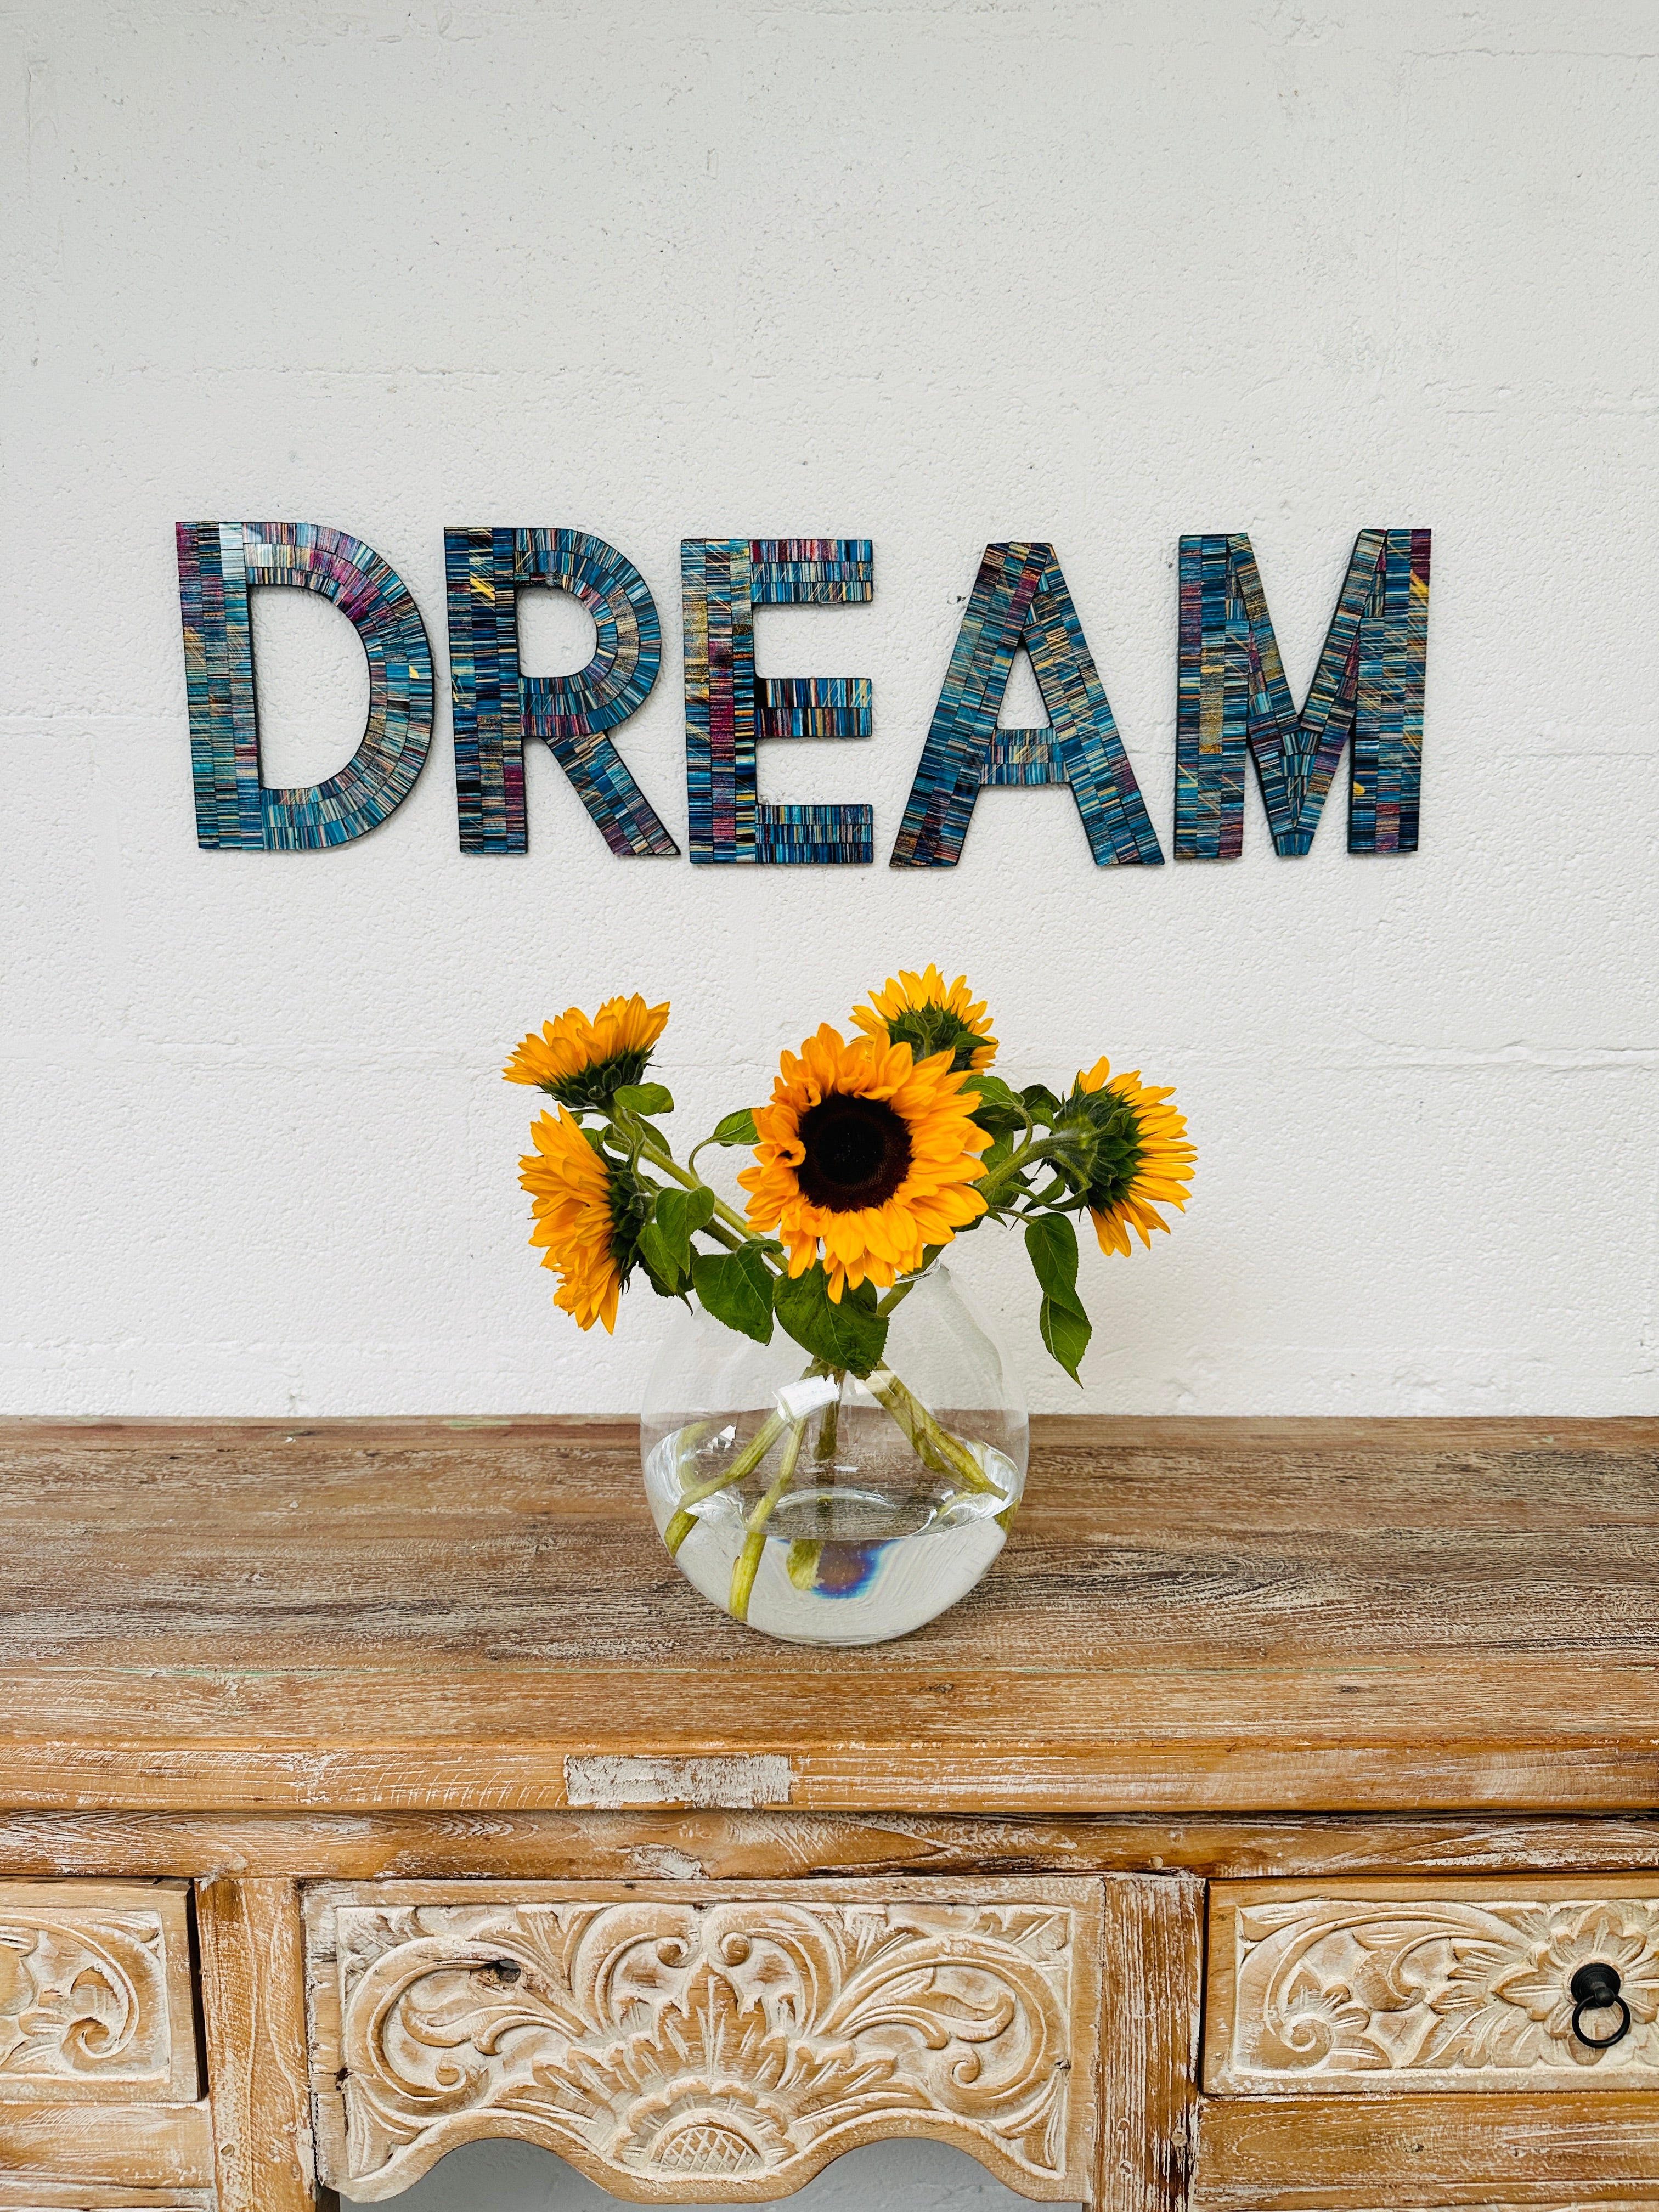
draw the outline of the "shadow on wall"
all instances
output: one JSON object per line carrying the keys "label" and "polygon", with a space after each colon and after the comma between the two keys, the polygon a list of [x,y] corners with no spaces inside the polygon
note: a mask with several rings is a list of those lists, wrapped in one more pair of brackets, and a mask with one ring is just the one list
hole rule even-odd
{"label": "shadow on wall", "polygon": [[[787,2201],[800,2212],[866,2212],[878,2205],[890,2212],[1029,2212],[1028,2200],[994,2179],[963,2152],[937,2143],[900,2141],[869,2145],[846,2154]],[[395,2199],[400,2212],[599,2212],[620,2201],[547,2152],[515,2142],[466,2144],[448,2154],[428,2176]],[[700,2212],[726,2212],[726,2208],[704,2206]],[[1082,2212],[1076,2205],[1058,2208],[1058,2212]]]}

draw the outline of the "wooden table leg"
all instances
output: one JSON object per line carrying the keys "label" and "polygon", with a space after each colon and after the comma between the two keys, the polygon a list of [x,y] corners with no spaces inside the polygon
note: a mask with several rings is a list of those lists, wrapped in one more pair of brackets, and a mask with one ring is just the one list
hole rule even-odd
{"label": "wooden table leg", "polygon": [[219,2212],[336,2212],[338,2200],[331,2191],[319,2191],[314,2177],[303,1975],[302,1929],[298,1886],[289,1881],[219,1879],[198,1884],[197,1899],[207,2068],[212,2106]]}
{"label": "wooden table leg", "polygon": [[1103,2001],[1103,2062],[1097,2191],[1098,2212],[1185,2212],[1193,2180],[1196,2081],[1202,1990],[1204,1883],[1186,1875],[1115,1875],[1107,1879]]}

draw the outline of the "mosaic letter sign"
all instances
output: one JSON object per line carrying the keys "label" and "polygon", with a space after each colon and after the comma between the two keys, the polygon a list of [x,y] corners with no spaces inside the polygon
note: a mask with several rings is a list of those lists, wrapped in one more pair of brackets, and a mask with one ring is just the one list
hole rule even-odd
{"label": "mosaic letter sign", "polygon": [[[204,848],[306,850],[350,842],[386,819],[412,788],[430,742],[434,681],[426,629],[411,595],[382,557],[359,538],[318,525],[230,521],[177,526],[198,836]],[[1350,762],[1349,850],[1407,854],[1418,848],[1430,572],[1430,532],[1372,528],[1359,532],[1305,704],[1294,708],[1249,536],[1238,532],[1181,538],[1174,857],[1227,859],[1241,854],[1247,761],[1254,765],[1276,854],[1306,854],[1345,747]],[[444,542],[460,847],[465,853],[523,854],[529,848],[523,748],[532,738],[546,742],[613,855],[674,857],[680,848],[624,763],[617,733],[651,695],[662,660],[660,623],[650,587],[629,557],[602,538],[574,530],[483,526],[447,530]],[[981,791],[992,787],[1062,785],[1073,793],[1097,866],[1161,865],[1164,855],[1054,547],[1024,540],[986,546],[890,855],[894,867],[957,866]],[[686,784],[690,860],[702,865],[869,864],[875,852],[871,805],[769,804],[758,793],[757,747],[766,739],[867,739],[874,729],[869,677],[763,678],[755,668],[755,612],[766,605],[853,605],[872,599],[874,550],[868,538],[687,538],[682,545]],[[362,744],[337,775],[310,787],[268,787],[260,776],[249,590],[266,583],[310,588],[332,599],[356,628],[370,665],[370,710]],[[527,588],[562,589],[580,600],[596,623],[594,654],[575,674],[527,677],[520,665],[517,594]],[[1029,653],[1048,720],[1042,728],[1003,728],[998,719],[1019,651]]]}
{"label": "mosaic letter sign", "polygon": [[[460,848],[466,852],[522,853],[527,849],[523,757],[524,739],[538,737],[548,744],[613,854],[675,855],[679,849],[641,792],[607,734],[641,706],[654,684],[661,658],[660,629],[653,595],[634,564],[603,540],[575,531],[487,528],[447,531],[445,543]],[[520,669],[516,602],[520,588],[538,585],[565,590],[586,606],[596,626],[596,649],[587,665],[575,674],[549,678],[522,676]]]}
{"label": "mosaic letter sign", "polygon": [[1275,848],[1282,856],[1307,853],[1345,741],[1350,746],[1350,851],[1413,852],[1417,847],[1430,567],[1430,532],[1371,530],[1360,532],[1305,706],[1298,717],[1293,708],[1248,535],[1186,537],[1181,540],[1176,848],[1179,859],[1234,858],[1241,851],[1245,751],[1255,762]]}
{"label": "mosaic letter sign", "polygon": [[[198,843],[206,848],[305,850],[348,842],[381,823],[409,793],[424,761],[432,729],[433,672],[428,637],[416,604],[393,570],[367,544],[343,532],[304,523],[200,522],[176,526]],[[255,585],[288,585],[317,592],[337,604],[359,632],[370,668],[370,702],[364,738],[345,768],[322,784],[293,788],[268,787],[260,776],[248,592]]]}
{"label": "mosaic letter sign", "polygon": [[687,539],[683,544],[687,782],[691,860],[701,863],[867,863],[872,857],[872,811],[868,805],[769,805],[757,798],[756,746],[762,738],[864,738],[872,734],[872,687],[868,678],[768,679],[756,676],[753,611],[763,605],[854,604],[872,597],[872,547],[867,539]]}
{"label": "mosaic letter sign", "polygon": [[[1163,856],[1053,548],[1042,543],[988,545],[962,625],[891,859],[894,866],[955,866],[981,789],[985,785],[1068,785],[1079,805],[1096,864],[1162,863]],[[1050,723],[1047,729],[1001,729],[996,722],[1017,651],[1027,647]]]}

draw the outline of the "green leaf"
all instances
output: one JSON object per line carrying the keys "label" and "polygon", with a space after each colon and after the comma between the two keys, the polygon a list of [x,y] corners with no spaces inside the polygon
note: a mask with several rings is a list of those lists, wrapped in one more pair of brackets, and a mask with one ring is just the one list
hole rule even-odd
{"label": "green leaf", "polygon": [[821,1263],[816,1263],[793,1281],[784,1276],[775,1283],[774,1295],[778,1319],[794,1340],[830,1368],[845,1369],[861,1377],[867,1376],[881,1358],[888,1330],[888,1321],[877,1312],[875,1290],[867,1281],[855,1291],[847,1287],[839,1304],[830,1299],[828,1279]]}
{"label": "green leaf", "polygon": [[715,1204],[714,1194],[704,1186],[696,1189],[663,1188],[657,1193],[649,1231],[641,1237],[642,1251],[650,1236],[653,1251],[659,1247],[666,1265],[664,1272],[671,1272],[676,1280],[690,1276],[692,1258],[691,1237],[712,1218]]}
{"label": "green leaf", "polygon": [[637,1250],[653,1289],[661,1295],[678,1296],[685,1272],[671,1244],[654,1219],[645,1224],[638,1236]]}
{"label": "green leaf", "polygon": [[1073,1379],[1080,1382],[1078,1370],[1092,1334],[1091,1323],[1075,1300],[1069,1306],[1046,1296],[1040,1308],[1039,1326],[1043,1342],[1054,1358]]}
{"label": "green leaf", "polygon": [[1034,1118],[1051,1124],[1060,1110],[1060,1102],[1051,1090],[1042,1085],[1033,1085],[1024,1089],[1019,1095],[1024,1103]]}
{"label": "green leaf", "polygon": [[732,1254],[696,1255],[690,1269],[696,1297],[707,1311],[723,1324],[763,1344],[770,1341],[773,1328],[773,1285],[770,1273],[757,1248],[747,1243]]}
{"label": "green leaf", "polygon": [[971,1083],[980,1100],[971,1116],[976,1125],[998,1137],[1024,1130],[1027,1120],[1017,1094],[1002,1080],[989,1075],[975,1075]]}
{"label": "green leaf", "polygon": [[744,1109],[727,1115],[718,1124],[706,1142],[726,1146],[753,1146],[758,1140],[751,1109]]}
{"label": "green leaf", "polygon": [[1075,1304],[1075,1289],[1079,1261],[1079,1249],[1075,1231],[1070,1219],[1063,1214],[1046,1212],[1036,1216],[1026,1226],[1024,1236],[1027,1252],[1040,1285],[1047,1294]]}
{"label": "green leaf", "polygon": [[1078,1369],[1092,1334],[1092,1327],[1075,1291],[1079,1251],[1072,1220],[1063,1214],[1044,1212],[1027,1223],[1024,1241],[1034,1272],[1044,1293],[1039,1316],[1040,1331],[1046,1346],[1065,1370],[1078,1381]]}
{"label": "green leaf", "polygon": [[1012,1157],[1014,1148],[1012,1133],[1005,1133],[999,1136],[990,1147],[981,1156],[981,1181],[990,1180],[998,1170]]}
{"label": "green leaf", "polygon": [[1006,1083],[1000,1079],[988,1073],[975,1073],[971,1079],[970,1087],[978,1094],[981,1105],[1008,1104],[1013,1101],[1016,1095]]}
{"label": "green leaf", "polygon": [[645,1085],[621,1086],[612,1094],[615,1103],[637,1115],[652,1115],[673,1112],[674,1103],[671,1093],[663,1085],[653,1083]]}

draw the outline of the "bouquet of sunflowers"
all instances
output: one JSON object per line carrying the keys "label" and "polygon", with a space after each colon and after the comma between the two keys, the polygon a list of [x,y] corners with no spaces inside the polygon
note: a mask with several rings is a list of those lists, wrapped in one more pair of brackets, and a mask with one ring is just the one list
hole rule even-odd
{"label": "bouquet of sunflowers", "polygon": [[[524,1039],[503,1071],[507,1080],[543,1089],[556,1103],[532,1124],[534,1151],[520,1163],[535,1220],[531,1239],[558,1279],[554,1301],[583,1328],[614,1327],[622,1291],[640,1274],[660,1297],[692,1302],[727,1328],[764,1345],[781,1328],[807,1355],[804,1379],[856,1377],[927,1468],[968,1492],[992,1487],[978,1455],[885,1363],[890,1317],[943,1249],[985,1222],[1019,1223],[1041,1297],[1039,1327],[1047,1349],[1074,1380],[1092,1329],[1079,1293],[1076,1215],[1089,1213],[1103,1251],[1124,1254],[1167,1224],[1158,1207],[1184,1207],[1195,1152],[1170,1096],[1098,1060],[1061,1094],[1038,1082],[1016,1090],[989,1072],[998,1048],[983,1003],[932,967],[901,974],[853,1012],[850,1038],[826,1024],[781,1060],[769,1103],[730,1112],[680,1160],[662,1127],[674,1100],[648,1069],[671,1010],[635,995],[606,1000],[592,1019],[574,1007]],[[788,1487],[805,1420],[787,1394],[709,1485],[689,1484],[663,1534],[672,1553],[684,1541],[708,1492],[750,1478],[777,1446],[782,1471],[766,1495]],[[714,1147],[750,1150],[752,1160],[735,1178],[748,1197],[741,1214],[698,1173],[699,1157]],[[741,1557],[728,1609],[745,1616]]]}

